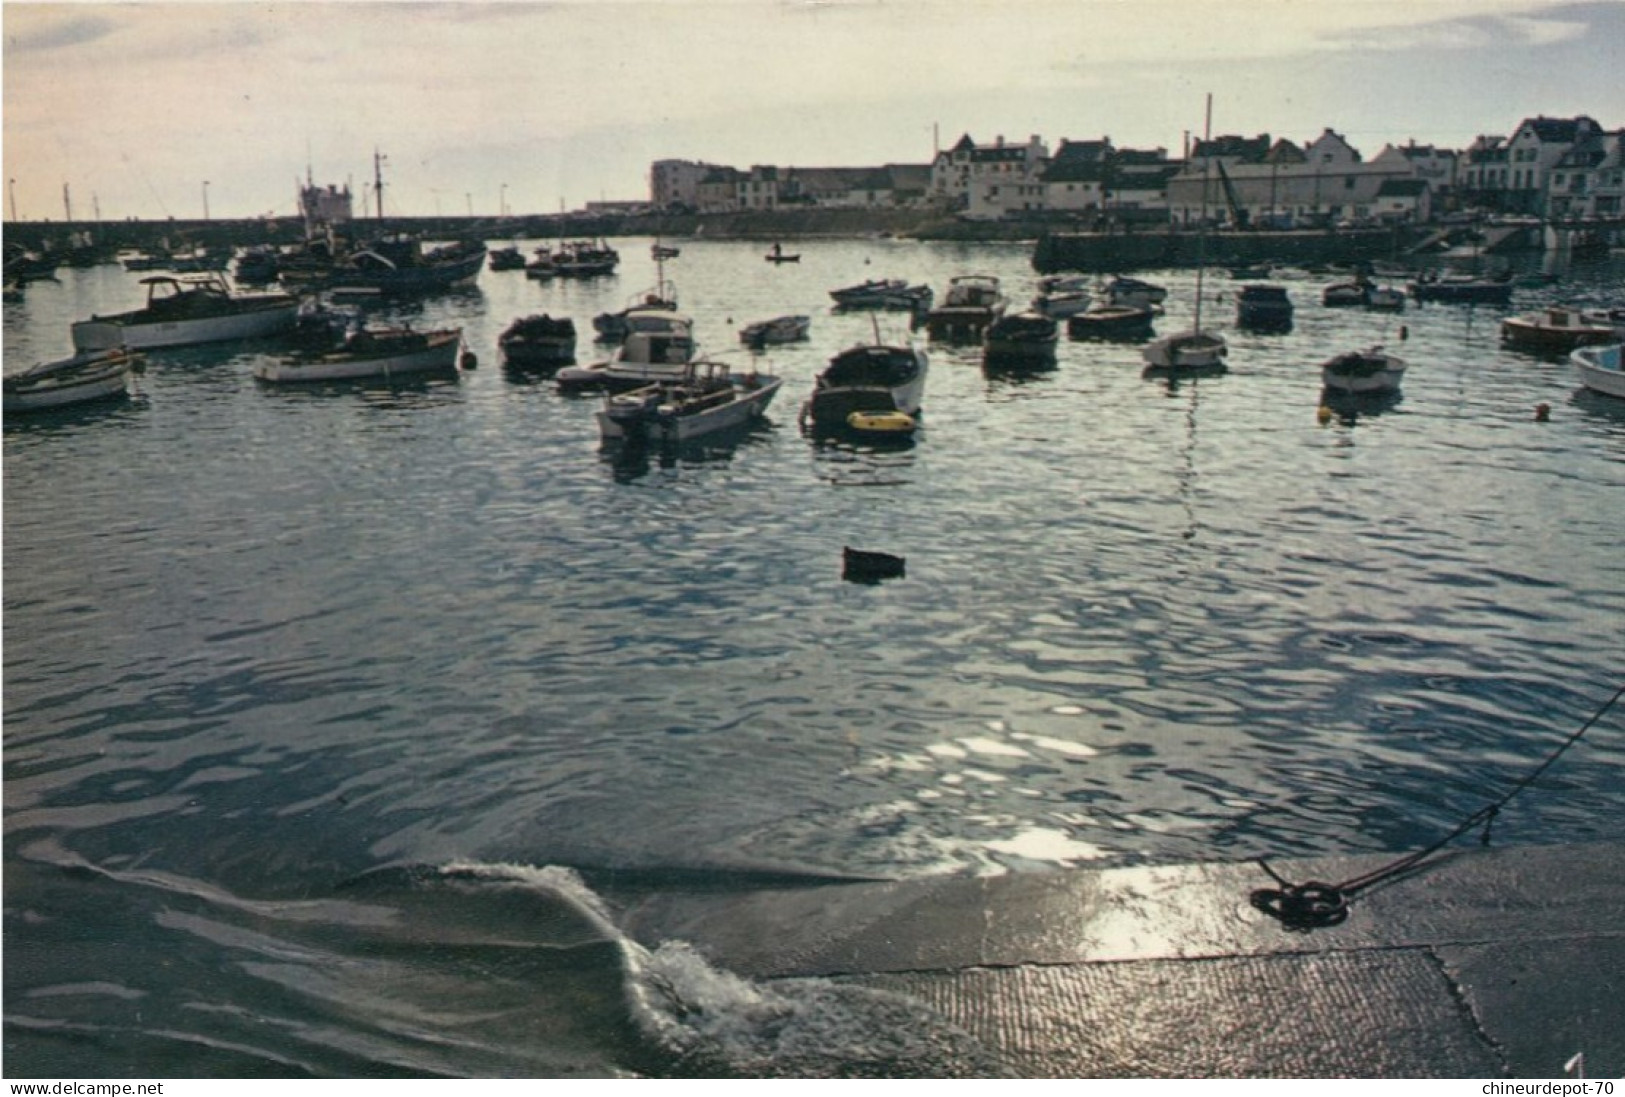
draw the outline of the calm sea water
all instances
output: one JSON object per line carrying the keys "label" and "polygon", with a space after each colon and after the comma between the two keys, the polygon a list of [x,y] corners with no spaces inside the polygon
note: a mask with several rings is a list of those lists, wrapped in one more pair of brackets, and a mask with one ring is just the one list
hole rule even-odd
{"label": "calm sea water", "polygon": [[[156,352],[132,402],[8,424],[4,436],[5,1051],[7,1075],[662,1074],[950,1070],[939,1025],[851,988],[754,986],[675,943],[629,941],[603,895],[668,882],[918,876],[1407,850],[1428,844],[1528,773],[1618,687],[1625,614],[1625,403],[1583,393],[1565,364],[1500,349],[1497,310],[1431,305],[1395,318],[1319,306],[1327,275],[1282,277],[1299,308],[1289,335],[1228,331],[1234,287],[1220,274],[1205,287],[1232,346],[1229,375],[1175,385],[1142,377],[1137,347],[1064,342],[1051,372],[989,375],[975,350],[932,346],[924,431],[901,450],[814,445],[797,430],[796,410],[832,352],[872,335],[872,317],[831,313],[828,290],[882,275],[943,286],[954,273],[999,274],[1017,303],[1033,295],[1030,246],[799,241],[800,264],[766,265],[763,244],[698,240],[666,267],[705,347],[788,378],[764,428],[701,452],[626,461],[599,449],[595,403],[502,371],[495,339],[520,314],[572,315],[592,360],[591,319],[654,284],[647,240],[625,240],[617,278],[545,285],[486,270],[476,288],[384,314],[422,326],[461,325],[480,365],[453,382],[288,392],[252,380],[258,346]],[[1625,839],[1625,753],[1616,716],[1603,723],[1496,821],[1497,842],[1531,844]],[[139,303],[137,277],[108,265],[35,285],[3,314],[6,371],[67,352],[70,320]],[[1338,351],[1399,339],[1410,365],[1401,400],[1320,421],[1318,362]],[[1625,297],[1618,259],[1519,294],[1514,306]],[[737,327],[789,311],[813,315],[811,341],[754,357],[738,347]],[[868,586],[841,581],[843,544],[905,555],[907,578]],[[1193,274],[1146,272],[1172,289],[1164,332],[1189,318]],[[823,1057],[812,1066],[787,1051],[788,1030]]]}

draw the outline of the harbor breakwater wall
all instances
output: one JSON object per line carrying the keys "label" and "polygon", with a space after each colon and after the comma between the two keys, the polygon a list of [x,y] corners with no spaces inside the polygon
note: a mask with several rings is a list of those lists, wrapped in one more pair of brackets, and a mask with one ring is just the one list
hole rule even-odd
{"label": "harbor breakwater wall", "polygon": [[[780,210],[720,214],[596,216],[580,213],[502,218],[400,217],[355,220],[352,230],[360,235],[409,234],[428,239],[480,238],[494,244],[507,240],[595,237],[662,237],[668,239],[739,239],[783,242],[793,248],[796,241],[821,238],[882,237],[925,240],[1031,242],[1036,271],[1093,271],[1189,266],[1205,260],[1210,265],[1315,264],[1401,258],[1427,235],[1427,230],[1407,226],[1365,230],[1270,232],[1209,232],[1204,239],[1196,233],[1155,226],[1096,232],[1072,231],[1073,223],[1050,220],[967,221],[933,211],[849,209]],[[52,250],[76,236],[87,236],[103,250],[158,248],[165,243],[225,247],[296,243],[304,233],[297,218],[91,222],[6,222],[5,241],[38,250]]]}

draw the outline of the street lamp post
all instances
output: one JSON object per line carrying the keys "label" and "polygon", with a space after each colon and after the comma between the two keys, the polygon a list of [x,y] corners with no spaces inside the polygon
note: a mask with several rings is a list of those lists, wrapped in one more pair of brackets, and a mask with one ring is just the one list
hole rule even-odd
{"label": "street lamp post", "polygon": [[210,220],[210,214],[208,200],[208,189],[210,184],[208,180],[202,181],[202,196],[204,221]]}
{"label": "street lamp post", "polygon": [[508,185],[505,182],[500,184],[499,197],[499,217],[507,217],[507,208],[505,194]]}
{"label": "street lamp post", "polygon": [[8,190],[10,203],[11,220],[16,223],[18,220],[15,196],[15,188],[16,178],[10,178]]}

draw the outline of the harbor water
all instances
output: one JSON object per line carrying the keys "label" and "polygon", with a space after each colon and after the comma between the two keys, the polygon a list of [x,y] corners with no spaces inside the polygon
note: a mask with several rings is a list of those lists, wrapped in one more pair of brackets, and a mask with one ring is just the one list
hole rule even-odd
{"label": "harbor water", "polygon": [[[632,940],[617,912],[661,890],[1411,851],[1430,844],[1532,772],[1619,687],[1625,613],[1625,402],[1584,392],[1566,362],[1502,348],[1499,320],[1543,303],[1625,303],[1625,260],[1556,268],[1557,282],[1517,290],[1511,309],[1428,304],[1396,316],[1320,306],[1330,274],[1279,273],[1297,308],[1290,333],[1235,331],[1235,282],[1209,271],[1203,314],[1230,339],[1228,373],[1179,383],[1143,376],[1138,345],[1062,341],[1052,370],[989,371],[978,348],[931,345],[922,429],[909,445],[822,444],[802,435],[797,411],[830,355],[861,340],[911,337],[905,316],[831,311],[829,290],[883,276],[944,287],[958,273],[997,274],[1017,308],[1035,293],[1030,246],[861,239],[785,241],[799,263],[764,263],[768,243],[693,239],[665,266],[705,353],[787,379],[759,429],[682,453],[604,451],[594,418],[599,402],[502,369],[496,338],[515,317],[543,312],[575,319],[579,362],[605,357],[590,323],[656,284],[648,240],[622,240],[616,277],[544,283],[484,270],[474,288],[373,311],[378,320],[460,328],[479,365],[456,378],[395,386],[270,387],[252,378],[264,344],[154,351],[130,401],[7,421],[4,438],[5,1067],[9,1077],[984,1074],[990,1066],[921,1004],[838,983],[753,984],[681,940]],[[1496,817],[1497,845],[1625,840],[1625,743],[1611,714]],[[4,370],[67,354],[70,321],[140,304],[139,276],[110,265],[62,272],[4,308]],[[1381,342],[1409,363],[1400,397],[1322,411],[1319,362]],[[738,344],[739,327],[787,312],[812,315],[810,340],[756,354]],[[904,556],[906,575],[873,584],[842,580],[843,546]],[[1144,271],[1171,290],[1159,334],[1189,323],[1195,272]]]}

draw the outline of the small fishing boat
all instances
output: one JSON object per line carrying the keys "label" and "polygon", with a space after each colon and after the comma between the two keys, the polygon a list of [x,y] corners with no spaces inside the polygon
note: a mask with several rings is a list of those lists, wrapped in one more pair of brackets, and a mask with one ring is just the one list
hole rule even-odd
{"label": "small fishing boat", "polygon": [[1103,299],[1114,304],[1138,305],[1148,307],[1160,305],[1166,300],[1167,292],[1166,287],[1135,278],[1121,276],[1112,279],[1102,289]]}
{"label": "small fishing boat", "polygon": [[857,345],[835,355],[815,380],[814,389],[800,413],[803,427],[821,435],[849,433],[896,436],[912,434],[918,422],[928,369],[928,358],[924,351],[912,345],[887,345],[878,343]]}
{"label": "small fishing boat", "polygon": [[524,265],[525,277],[531,280],[544,281],[552,279],[555,275],[556,271],[553,251],[548,246],[544,245],[534,249],[532,256]]}
{"label": "small fishing boat", "polygon": [[523,270],[526,262],[524,257],[517,244],[503,247],[491,249],[488,255],[488,268],[493,272],[513,270]]}
{"label": "small fishing boat", "polygon": [[410,297],[431,294],[473,284],[486,263],[487,249],[482,240],[461,240],[426,249],[422,240],[410,235],[400,234],[373,239],[363,247],[334,259],[283,271],[282,283],[311,291],[327,290],[351,295],[398,296]]}
{"label": "small fishing boat", "polygon": [[3,380],[3,409],[6,414],[63,407],[127,396],[130,375],[143,371],[144,361],[139,355],[122,347],[78,353],[70,357],[41,363],[19,373],[5,376]]}
{"label": "small fishing boat", "polygon": [[741,328],[739,334],[740,342],[748,346],[758,348],[768,345],[784,344],[807,339],[810,331],[810,316],[793,314],[753,323]]}
{"label": "small fishing boat", "polygon": [[1402,290],[1389,286],[1371,286],[1366,294],[1365,307],[1370,311],[1393,312],[1403,312],[1406,307],[1406,295]]}
{"label": "small fishing boat", "polygon": [[680,249],[676,247],[656,243],[651,246],[651,258],[658,262],[679,257]]}
{"label": "small fishing boat", "polygon": [[1476,303],[1504,305],[1509,304],[1513,288],[1510,272],[1488,277],[1465,274],[1427,272],[1409,285],[1411,295],[1419,301],[1472,304]]}
{"label": "small fishing boat", "polygon": [[1055,319],[1034,311],[1000,315],[986,327],[983,338],[984,364],[1029,364],[1054,361],[1060,326]]}
{"label": "small fishing boat", "polygon": [[295,326],[298,299],[286,293],[235,294],[218,273],[181,278],[170,276],[150,276],[141,280],[148,288],[147,304],[143,308],[106,317],[96,316],[71,324],[71,338],[76,351],[102,350],[122,346],[137,350],[264,337],[285,332]]}
{"label": "small fishing boat", "polygon": [[782,378],[760,373],[733,374],[726,364],[710,361],[687,362],[681,376],[608,396],[597,417],[603,442],[677,444],[722,431],[739,428],[761,417],[782,385]]}
{"label": "small fishing boat", "polygon": [[1625,399],[1625,367],[1622,363],[1622,353],[1625,347],[1618,343],[1583,347],[1570,352],[1569,360],[1579,374],[1582,384],[1591,391],[1613,397]]}
{"label": "small fishing boat", "polygon": [[560,392],[575,392],[605,390],[620,391],[644,386],[660,381],[679,381],[685,374],[685,366],[695,358],[696,345],[692,333],[692,320],[684,314],[661,309],[632,310],[627,315],[628,334],[610,359],[585,365],[562,368],[554,376]]}
{"label": "small fishing boat", "polygon": [[1004,313],[1008,303],[1002,292],[1000,281],[995,275],[969,274],[952,277],[941,304],[928,312],[924,321],[930,338],[952,342],[980,341],[988,327]]}
{"label": "small fishing boat", "polygon": [[368,329],[352,322],[326,343],[313,338],[290,354],[260,362],[254,369],[255,378],[270,383],[307,383],[401,378],[437,374],[456,376],[462,348],[461,329],[456,328],[421,332],[408,328]]}
{"label": "small fishing boat", "polygon": [[1151,337],[1156,312],[1152,307],[1099,303],[1067,320],[1068,338],[1079,340],[1139,340]]}
{"label": "small fishing boat", "polygon": [[1055,289],[1042,291],[1033,298],[1030,306],[1032,310],[1055,320],[1064,320],[1087,310],[1094,302],[1092,293],[1086,289]]}
{"label": "small fishing boat", "polygon": [[576,331],[573,321],[568,317],[553,318],[545,313],[515,319],[499,337],[499,348],[502,352],[504,365],[517,371],[551,370],[575,361]]}
{"label": "small fishing boat", "polygon": [[1237,326],[1243,329],[1266,332],[1284,332],[1292,329],[1294,308],[1286,288],[1281,286],[1265,284],[1249,284],[1242,287],[1237,299]]}
{"label": "small fishing boat", "polygon": [[893,307],[892,303],[909,290],[908,282],[900,279],[873,279],[828,292],[838,307],[852,309],[874,308],[881,309]]}
{"label": "small fishing boat", "polygon": [[770,251],[766,254],[765,259],[769,262],[776,264],[783,263],[799,263],[801,257],[799,253],[787,253],[783,251],[781,244],[775,243]]}
{"label": "small fishing boat", "polygon": [[618,252],[601,239],[596,241],[588,240],[570,241],[560,246],[551,256],[551,268],[553,276],[562,277],[587,278],[613,274],[619,262]]}
{"label": "small fishing boat", "polygon": [[1364,307],[1369,301],[1370,284],[1362,280],[1335,283],[1326,287],[1322,293],[1322,303],[1324,307]]}
{"label": "small fishing boat", "polygon": [[1396,392],[1399,388],[1406,368],[1404,360],[1377,345],[1362,351],[1353,351],[1338,355],[1322,363],[1321,371],[1324,390],[1332,392],[1362,395]]}
{"label": "small fishing boat", "polygon": [[1619,341],[1622,336],[1606,313],[1561,306],[1552,306],[1537,312],[1507,318],[1502,321],[1500,331],[1501,341],[1510,348],[1538,353],[1566,354],[1582,346],[1597,345]]}
{"label": "small fishing boat", "polygon": [[634,314],[652,311],[676,312],[678,305],[676,292],[671,283],[663,280],[659,287],[645,292],[620,311],[602,313],[594,317],[593,326],[599,342],[611,343],[623,341],[631,330],[629,318]]}

